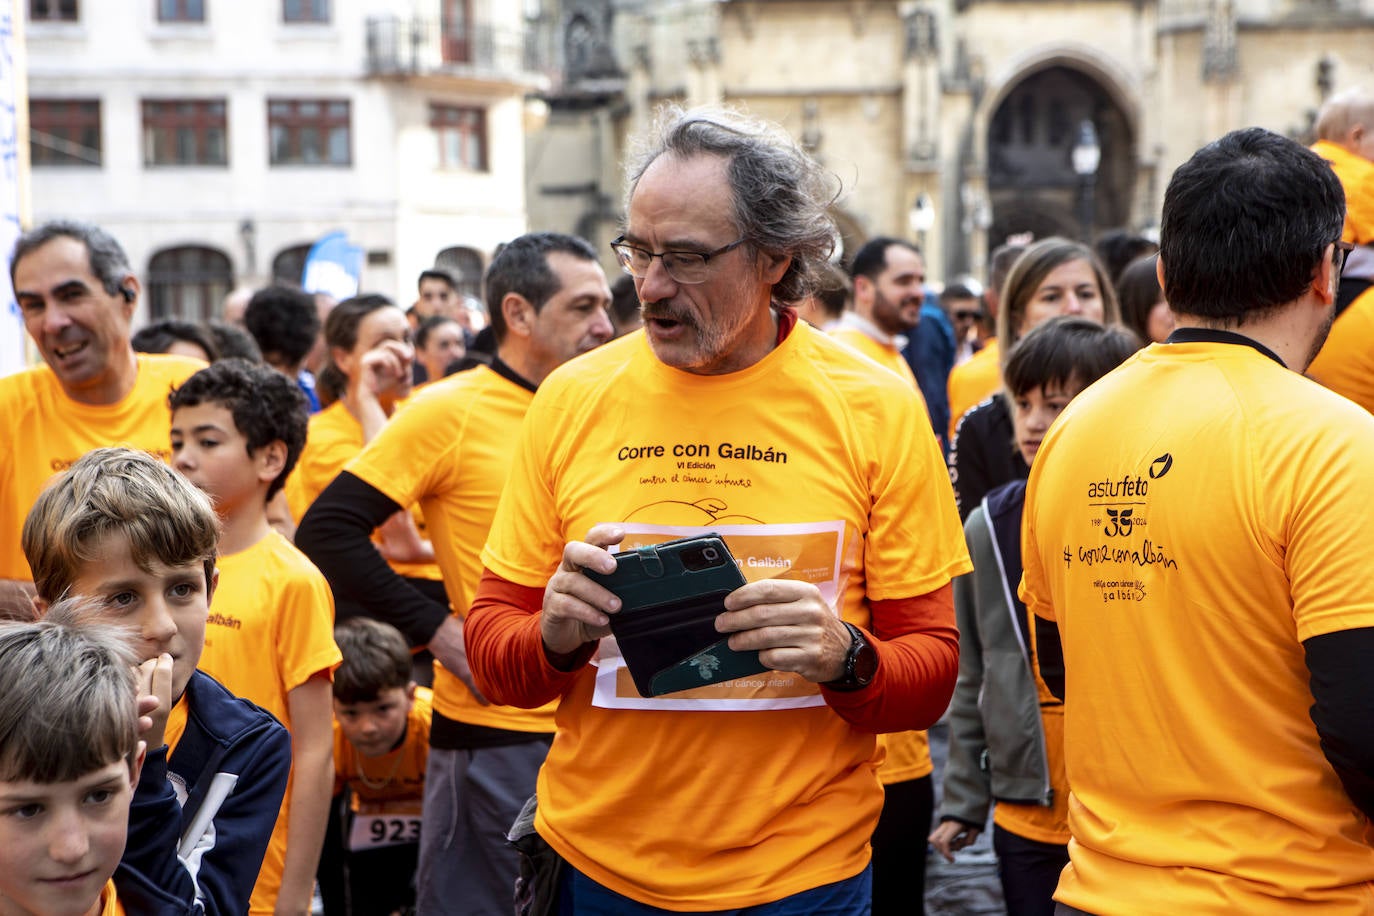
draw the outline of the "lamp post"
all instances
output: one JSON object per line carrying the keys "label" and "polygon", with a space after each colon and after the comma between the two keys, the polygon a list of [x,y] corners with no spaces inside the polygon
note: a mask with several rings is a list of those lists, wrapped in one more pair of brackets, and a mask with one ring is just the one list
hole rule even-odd
{"label": "lamp post", "polygon": [[918,245],[924,254],[926,251],[926,240],[927,234],[934,226],[936,214],[930,196],[924,192],[920,192],[916,198],[908,215],[909,227],[912,233],[916,236]]}
{"label": "lamp post", "polygon": [[1080,123],[1077,142],[1072,150],[1072,167],[1079,178],[1080,216],[1083,241],[1091,243],[1093,234],[1095,181],[1101,158],[1101,150],[1095,128],[1091,120],[1085,119]]}
{"label": "lamp post", "polygon": [[239,227],[239,233],[244,247],[245,257],[245,274],[251,278],[256,278],[256,240],[257,228],[255,222],[251,217],[241,220]]}

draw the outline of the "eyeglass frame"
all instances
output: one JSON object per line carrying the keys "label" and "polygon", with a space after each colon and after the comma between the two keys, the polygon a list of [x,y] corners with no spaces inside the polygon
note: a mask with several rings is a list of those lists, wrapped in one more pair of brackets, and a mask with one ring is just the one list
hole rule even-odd
{"label": "eyeglass frame", "polygon": [[[1333,249],[1333,264],[1338,280],[1343,274],[1344,269],[1350,253],[1354,250],[1355,246],[1351,243],[1338,238],[1332,243]],[[1337,263],[1337,253],[1339,253],[1339,263]]]}
{"label": "eyeglass frame", "polygon": [[[674,249],[657,252],[629,243],[623,234],[609,243],[624,272],[637,279],[644,279],[648,271],[647,266],[643,275],[634,273],[629,263],[629,255],[622,252],[622,248],[642,252],[649,256],[649,267],[655,257],[661,259],[668,255],[701,257],[703,269],[708,267],[711,259],[735,249],[749,240],[747,236],[709,252],[699,252]],[[693,285],[707,281],[707,277],[692,281],[684,281],[675,276],[672,270],[668,268],[667,262],[663,262],[665,269],[674,282],[686,285]]]}

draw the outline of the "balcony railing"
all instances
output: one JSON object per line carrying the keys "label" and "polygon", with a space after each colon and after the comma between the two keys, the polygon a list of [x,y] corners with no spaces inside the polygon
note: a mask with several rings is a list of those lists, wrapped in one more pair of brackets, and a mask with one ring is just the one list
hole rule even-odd
{"label": "balcony railing", "polygon": [[534,79],[547,75],[552,63],[547,43],[538,27],[522,30],[503,29],[482,23],[451,23],[438,18],[412,18],[385,16],[369,18],[367,22],[367,68],[370,75],[422,75],[447,73],[480,76],[512,77],[523,80]]}

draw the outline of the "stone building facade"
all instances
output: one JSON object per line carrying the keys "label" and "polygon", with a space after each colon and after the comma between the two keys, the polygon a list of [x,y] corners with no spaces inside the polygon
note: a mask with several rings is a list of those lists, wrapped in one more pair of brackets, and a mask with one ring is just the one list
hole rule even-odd
{"label": "stone building facade", "polygon": [[[562,79],[548,95],[547,123],[529,137],[529,213],[534,226],[578,232],[602,245],[614,236],[622,210],[624,146],[665,102],[734,104],[781,123],[839,177],[846,191],[833,210],[848,251],[876,233],[906,236],[924,242],[934,280],[983,274],[988,250],[1013,233],[1082,235],[1113,227],[1153,230],[1169,176],[1197,147],[1235,127],[1259,125],[1306,140],[1315,111],[1327,94],[1352,85],[1374,85],[1374,0],[719,0],[564,0],[539,14],[562,36]],[[1074,169],[1074,146],[1096,146],[1096,169],[1085,177]],[[1083,144],[1085,121],[1095,143]]]}
{"label": "stone building facade", "polygon": [[496,0],[162,0],[133,3],[66,0],[21,0],[27,58],[29,183],[34,221],[73,216],[105,226],[122,242],[145,286],[139,319],[174,316],[196,320],[214,315],[227,289],[279,280],[297,283],[311,242],[339,229],[363,252],[362,289],[388,294],[407,307],[414,299],[418,272],[439,263],[459,275],[466,292],[479,293],[482,270],[495,246],[526,230],[525,142],[528,95],[547,88],[552,59],[519,3]]}

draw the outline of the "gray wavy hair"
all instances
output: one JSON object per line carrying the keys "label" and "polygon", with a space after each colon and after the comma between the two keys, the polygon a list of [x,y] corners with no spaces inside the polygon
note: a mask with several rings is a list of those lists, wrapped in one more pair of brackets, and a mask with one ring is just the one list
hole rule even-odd
{"label": "gray wavy hair", "polygon": [[116,239],[107,231],[93,224],[72,220],[60,219],[48,222],[21,235],[15,243],[10,262],[10,279],[13,284],[16,266],[23,257],[55,238],[68,237],[82,243],[87,251],[91,272],[100,282],[106,293],[113,296],[120,292],[120,287],[126,277],[133,273],[126,254]]}
{"label": "gray wavy hair", "polygon": [[644,149],[630,165],[626,208],[639,180],[652,162],[667,152],[682,159],[709,153],[727,159],[736,226],[754,247],[772,255],[791,255],[791,265],[772,291],[776,300],[795,301],[813,290],[835,246],[836,228],[827,210],[839,195],[839,180],[814,160],[779,126],[730,109],[707,107],[686,110],[670,105],[662,111]]}

